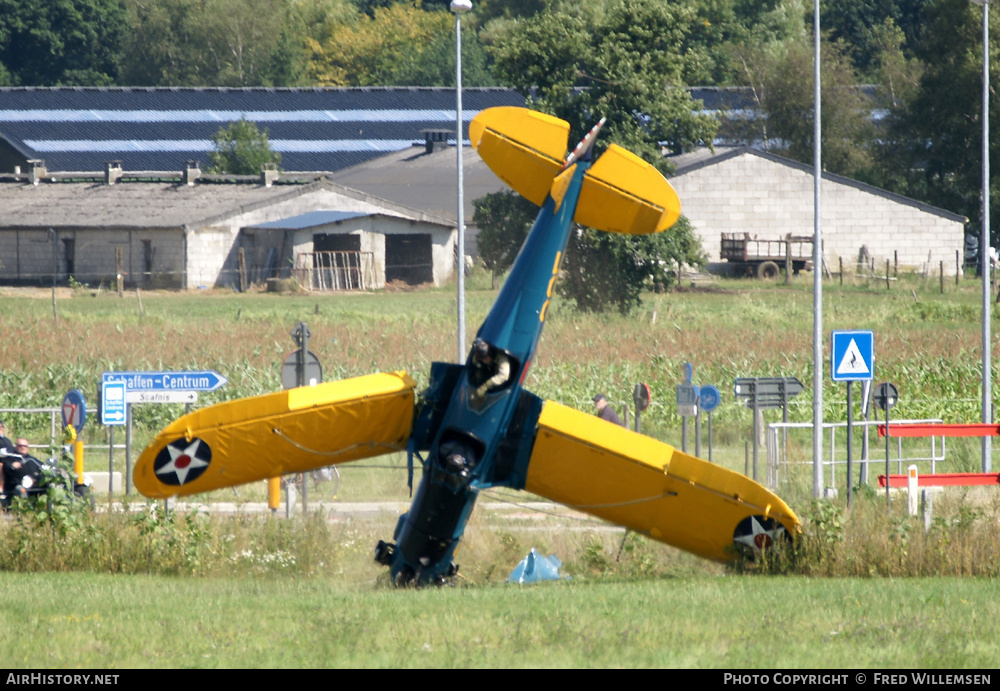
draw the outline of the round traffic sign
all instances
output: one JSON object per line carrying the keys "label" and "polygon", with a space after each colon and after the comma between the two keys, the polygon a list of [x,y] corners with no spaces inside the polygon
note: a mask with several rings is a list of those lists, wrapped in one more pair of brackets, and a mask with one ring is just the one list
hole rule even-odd
{"label": "round traffic sign", "polygon": [[[297,350],[290,353],[282,364],[281,373],[282,385],[284,390],[299,387],[299,363],[301,356],[301,351]],[[315,385],[323,382],[322,367],[316,355],[312,351],[307,351],[303,371],[303,385]]]}
{"label": "round traffic sign", "polygon": [[647,409],[651,401],[651,391],[648,385],[644,383],[637,383],[634,388],[633,397],[636,408],[639,411],[643,411]]}
{"label": "round traffic sign", "polygon": [[886,382],[878,385],[874,391],[873,398],[876,405],[882,410],[886,410],[893,407],[898,401],[898,392],[895,386],[891,383]]}
{"label": "round traffic sign", "polygon": [[86,410],[82,393],[75,389],[68,392],[64,398],[62,404],[62,412],[63,428],[73,426],[79,435],[86,420]]}
{"label": "round traffic sign", "polygon": [[699,387],[699,403],[702,410],[706,412],[711,412],[718,407],[721,402],[721,395],[719,389],[713,385],[703,385]]}

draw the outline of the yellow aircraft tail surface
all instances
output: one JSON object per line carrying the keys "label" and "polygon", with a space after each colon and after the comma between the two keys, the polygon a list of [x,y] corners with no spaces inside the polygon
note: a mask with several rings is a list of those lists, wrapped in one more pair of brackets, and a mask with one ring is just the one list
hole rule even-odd
{"label": "yellow aircraft tail surface", "polygon": [[137,460],[133,478],[136,487],[143,495],[153,498],[184,496],[292,473],[300,472],[404,449],[412,427],[415,382],[404,372],[377,374],[220,403],[182,416],[163,429]]}
{"label": "yellow aircraft tail surface", "polygon": [[[558,185],[568,142],[569,124],[563,120],[538,112],[516,107],[498,107],[484,110],[474,118],[469,127],[471,144],[494,173],[517,192],[540,207],[544,203],[554,184]],[[574,218],[575,222],[604,231],[634,234],[661,232],[675,223],[681,212],[680,202],[674,190],[659,171],[629,151],[612,144],[587,171]]]}
{"label": "yellow aircraft tail surface", "polygon": [[735,472],[684,453],[667,444],[548,400],[539,419],[538,431],[528,467],[526,490],[709,559],[725,562],[734,559],[741,544],[750,549],[765,547],[783,531],[798,532],[800,523],[793,511],[778,497],[759,484]]}

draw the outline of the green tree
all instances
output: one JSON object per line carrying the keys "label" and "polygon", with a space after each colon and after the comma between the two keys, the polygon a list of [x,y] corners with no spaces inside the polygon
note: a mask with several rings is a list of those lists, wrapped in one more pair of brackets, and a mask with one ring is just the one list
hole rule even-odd
{"label": "green tree", "polygon": [[492,274],[493,289],[497,287],[498,277],[510,268],[531,227],[538,212],[538,208],[528,200],[513,191],[507,190],[486,195],[474,201],[474,222],[479,229],[477,244],[479,256]]}
{"label": "green tree", "polygon": [[265,164],[280,165],[281,155],[271,149],[266,128],[262,133],[253,122],[242,119],[220,129],[212,138],[214,149],[209,155],[210,165],[207,172],[220,174],[247,175],[259,174]]}
{"label": "green tree", "polygon": [[699,113],[683,83],[685,60],[681,53],[696,13],[688,3],[666,3],[659,0],[602,0],[590,3],[555,2],[530,18],[496,19],[480,32],[498,78],[531,98],[533,106],[570,122],[572,139],[580,139],[600,115],[609,117],[599,147],[615,141],[665,171],[671,166],[661,154],[662,147],[678,152],[696,145],[711,144],[717,127],[716,119]]}
{"label": "green tree", "polygon": [[302,82],[305,69],[307,21],[312,20],[317,12],[324,14],[332,9],[306,4],[290,4],[284,0],[127,0],[132,32],[124,51],[121,83],[126,85],[219,86],[293,86]]}
{"label": "green tree", "polygon": [[[324,38],[311,38],[307,41],[311,54],[308,65],[309,79],[316,84],[334,86],[453,86],[455,82],[455,18],[449,11],[426,11],[419,3],[401,2],[384,7],[374,5],[351,21],[330,26]],[[462,47],[463,84],[467,86],[487,86],[495,83],[486,65],[486,57],[476,35],[474,15],[463,20]]]}
{"label": "green tree", "polygon": [[855,68],[869,79],[875,78],[883,61],[883,53],[886,47],[886,35],[899,31],[902,40],[898,43],[907,59],[914,57],[923,27],[923,11],[933,0],[822,0],[821,5],[821,26],[832,42],[843,42]]}
{"label": "green tree", "polygon": [[626,315],[641,304],[641,293],[652,288],[659,290],[668,289],[676,284],[678,263],[701,267],[705,261],[704,253],[687,219],[682,216],[672,228],[662,233],[640,236],[609,233],[588,228],[572,235],[568,244],[557,287],[559,294],[574,301],[578,310],[586,312],[602,312],[613,308]]}
{"label": "green tree", "polygon": [[[753,118],[737,118],[727,122],[725,129],[730,136],[741,138],[749,144],[807,163],[813,161],[814,119],[814,49],[811,40],[803,38],[768,44],[744,45],[737,51],[745,82],[750,88],[760,116]],[[821,45],[822,154],[824,168],[832,172],[869,181],[874,163],[876,132],[870,115],[881,103],[872,101],[859,87],[857,77],[842,46],[823,41]]]}
{"label": "green tree", "polygon": [[[968,217],[970,231],[977,236],[981,227],[982,103],[982,9],[964,0],[931,0],[925,9],[926,26],[916,54],[924,67],[912,96],[900,98],[891,108],[882,161],[884,179],[894,190]],[[991,170],[996,170],[1000,156],[1000,121],[995,90],[990,92],[990,148]],[[1000,196],[1000,180],[994,175],[990,183],[991,200]],[[999,228],[998,204],[991,204],[991,229]],[[991,53],[995,56],[1000,48],[1000,36],[991,30]],[[990,59],[990,84],[1000,77],[995,59]],[[998,14],[990,3],[991,25],[995,25]]]}
{"label": "green tree", "polygon": [[[644,236],[621,235],[584,228],[570,236],[557,287],[559,294],[573,301],[580,311],[599,312],[615,308],[625,315],[641,303],[641,292],[650,288],[667,289],[676,283],[678,262],[689,265],[702,265],[705,261],[704,253],[687,219],[682,216],[672,229],[662,233]],[[511,267],[538,213],[538,207],[512,191],[507,190],[485,196],[475,201],[475,221],[480,230],[477,240],[480,256],[493,274],[495,288],[497,277]]]}
{"label": "green tree", "polygon": [[[528,96],[535,107],[570,122],[570,146],[577,142],[602,115],[608,118],[594,153],[596,158],[611,141],[620,144],[666,172],[671,167],[660,147],[680,151],[697,144],[711,144],[717,123],[711,117],[700,115],[683,82],[685,62],[681,52],[696,14],[689,3],[666,3],[655,0],[605,0],[583,4],[555,1],[530,17],[506,17],[493,20],[481,33],[498,77]],[[701,253],[697,242],[684,222],[657,236],[635,237],[589,230],[571,235],[557,289],[585,312],[615,308],[626,314],[640,303],[640,292],[652,282],[669,286],[675,262],[698,263]],[[496,243],[505,262],[526,225],[512,210],[492,213],[496,217],[509,219],[508,236]],[[487,247],[492,241],[487,230]]]}
{"label": "green tree", "polygon": [[113,84],[118,76],[120,48],[128,31],[127,14],[122,0],[47,0],[43,2],[25,2],[21,0],[0,0],[0,82],[21,86],[103,86]]}

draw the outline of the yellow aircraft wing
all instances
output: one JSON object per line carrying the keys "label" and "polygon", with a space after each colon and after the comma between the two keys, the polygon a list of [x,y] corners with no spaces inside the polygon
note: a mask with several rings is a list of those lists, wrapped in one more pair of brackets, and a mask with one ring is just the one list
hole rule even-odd
{"label": "yellow aircraft wing", "polygon": [[185,414],[163,429],[138,459],[133,476],[135,487],[146,497],[157,498],[193,494],[365,458],[404,449],[411,431],[415,382],[404,372],[377,374],[225,402]]}
{"label": "yellow aircraft wing", "polygon": [[773,539],[780,526],[793,535],[801,524],[792,510],[778,497],[759,484],[735,472],[684,453],[664,443],[547,400],[539,419],[538,430],[528,467],[526,490],[649,536],[657,540],[713,560],[728,561],[736,558],[738,544],[761,547]]}

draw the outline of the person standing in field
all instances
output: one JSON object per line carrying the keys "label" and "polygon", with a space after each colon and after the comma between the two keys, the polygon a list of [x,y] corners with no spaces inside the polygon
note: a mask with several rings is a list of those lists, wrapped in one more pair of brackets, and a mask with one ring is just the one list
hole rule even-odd
{"label": "person standing in field", "polygon": [[624,427],[623,423],[615,411],[610,407],[604,394],[599,393],[593,397],[593,402],[597,409],[597,415],[602,419]]}

